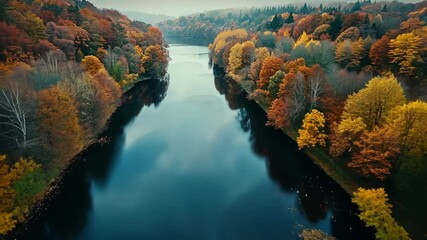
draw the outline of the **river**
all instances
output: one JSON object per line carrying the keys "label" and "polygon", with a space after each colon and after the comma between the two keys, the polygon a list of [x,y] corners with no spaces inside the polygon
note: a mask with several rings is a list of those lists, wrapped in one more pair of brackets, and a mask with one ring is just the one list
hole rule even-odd
{"label": "river", "polygon": [[206,47],[183,45],[171,45],[170,50],[171,61],[169,65],[170,83],[149,80],[143,83],[141,92],[132,103],[122,107],[113,118],[110,130],[106,133],[112,140],[103,146],[94,147],[84,154],[85,161],[78,165],[65,180],[60,194],[37,222],[28,228],[24,238],[33,239],[193,239],[199,240],[232,239],[298,239],[298,233],[304,228],[316,228],[342,239],[372,239],[372,231],[365,228],[355,214],[356,208],[346,193],[305,156],[297,150],[297,145],[281,132],[265,126],[265,113],[255,104],[247,100],[239,88],[219,75],[215,77],[208,65],[208,51]]}

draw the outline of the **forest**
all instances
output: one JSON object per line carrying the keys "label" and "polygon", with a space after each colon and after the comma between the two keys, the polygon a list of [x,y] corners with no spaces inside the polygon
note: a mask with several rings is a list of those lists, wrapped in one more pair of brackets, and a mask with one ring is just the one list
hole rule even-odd
{"label": "forest", "polygon": [[0,236],[10,231],[19,223],[24,221],[30,209],[44,194],[57,175],[64,169],[72,158],[90,144],[97,141],[97,137],[105,128],[111,115],[122,102],[121,97],[123,93],[131,88],[134,83],[148,79],[161,79],[165,76],[169,58],[167,47],[160,30],[142,22],[132,21],[117,11],[97,8],[88,1],[70,0],[0,0],[0,145]]}
{"label": "forest", "polygon": [[[257,10],[263,19],[246,19],[243,14],[227,18],[228,23],[209,45],[211,63],[216,71],[223,71],[248,93],[248,98],[255,101],[268,113],[267,125],[280,129],[296,140],[300,149],[305,151],[331,176],[352,195],[361,212],[360,217],[369,226],[376,228],[376,239],[409,239],[408,233],[393,219],[393,215],[407,215],[416,216],[416,221],[427,222],[419,208],[426,201],[427,147],[427,134],[425,126],[427,119],[427,69],[425,65],[427,58],[427,1],[414,4],[362,1],[338,7],[310,6],[305,4],[299,8],[291,7]],[[395,208],[400,214],[391,213],[392,204],[400,206]],[[218,15],[211,24],[217,24],[222,18]],[[403,226],[409,226],[410,222],[402,221]],[[203,20],[190,25],[204,24]],[[176,27],[171,30],[173,34],[180,28]],[[196,22],[200,17],[190,18]],[[188,35],[194,30],[203,28],[192,28]],[[165,34],[170,34],[164,26]]]}
{"label": "forest", "polygon": [[[396,24],[402,21],[403,16],[395,13],[402,12],[408,13],[417,8],[414,4],[405,4],[397,1],[372,3],[369,1],[351,3],[327,2],[314,6],[307,3],[301,6],[289,4],[285,6],[259,7],[255,7],[240,9],[232,9],[212,10],[197,14],[186,16],[182,16],[173,20],[165,21],[157,24],[164,33],[167,38],[189,38],[199,40],[200,44],[211,43],[219,33],[227,29],[244,28],[248,31],[252,32],[277,31],[281,28],[281,22],[286,23],[293,23],[293,14],[302,14],[327,13],[339,11],[346,14],[354,13],[359,9],[363,8],[363,11],[371,15],[383,12],[382,16],[384,21],[384,28],[396,28]],[[277,18],[273,21],[275,15],[282,15],[282,18]],[[380,31],[384,34],[385,29]],[[283,15],[287,13],[290,15]]]}
{"label": "forest", "polygon": [[[214,85],[233,83],[244,93],[243,99],[255,102],[266,113],[266,126],[282,131],[296,142],[295,151],[302,151],[346,193],[367,228],[366,233],[373,231],[376,239],[417,239],[426,235],[427,209],[427,127],[427,1],[413,3],[365,0],[361,1],[289,4],[276,6],[212,10],[164,21],[155,26],[139,21],[134,21],[116,10],[98,8],[86,0],[0,0],[0,239],[24,223],[76,156],[92,144],[109,142],[108,138],[99,138],[108,127],[112,114],[127,101],[124,96],[142,81],[154,81],[142,92],[165,98],[168,78],[169,51],[173,52],[165,39],[180,38],[202,45],[205,52],[187,50],[186,46],[176,46],[175,77],[182,80],[181,90],[175,89],[167,112],[153,117],[166,116],[170,124],[146,126],[145,132],[137,128],[134,136],[146,152],[128,153],[127,157],[142,161],[135,165],[127,165],[139,178],[152,167],[149,162],[169,150],[164,140],[197,140],[198,146],[210,143],[221,153],[228,147],[220,138],[218,144],[210,142],[216,135],[203,138],[190,130],[187,122],[197,121],[198,127],[211,123],[204,112],[223,114],[211,94],[205,85],[197,85],[197,78],[214,78]],[[184,169],[196,166],[192,161],[213,160],[206,169],[193,169],[197,173],[202,172],[203,177],[184,184],[163,170],[158,170],[167,181],[151,182],[146,186],[154,186],[153,208],[161,213],[157,217],[175,217],[173,210],[183,211],[189,217],[194,210],[192,204],[208,203],[221,195],[207,191],[215,184],[215,190],[224,187],[218,179],[207,179],[221,157],[189,154]],[[330,209],[335,193],[318,202],[299,192],[297,183],[278,201],[290,201],[293,190],[297,192],[296,208],[305,198],[313,201],[313,208],[324,214],[320,219],[332,222],[326,217],[347,215]],[[173,190],[188,187],[191,191],[178,193],[176,201],[160,201],[157,187],[168,186],[170,181]],[[301,239],[336,239],[319,230],[307,228],[300,232]],[[272,169],[267,156],[264,163],[268,171],[281,173],[280,169]],[[237,206],[231,198],[233,207],[242,211],[256,203]],[[178,151],[162,163],[179,159],[182,153]],[[225,171],[237,162],[230,157],[229,162],[219,171]],[[123,147],[126,137],[124,132],[120,139],[111,140]],[[303,173],[297,179],[314,188]],[[206,75],[199,60],[206,57]],[[123,181],[135,181],[126,174],[120,175]],[[179,206],[167,213],[160,211],[171,206]],[[198,190],[199,201],[192,198],[194,189]],[[240,128],[249,131],[250,123],[246,122]],[[281,168],[290,159],[279,159]],[[86,186],[92,184],[86,179],[78,179]],[[254,141],[251,135],[248,141],[235,140],[240,143]],[[186,172],[185,180],[196,174]],[[233,193],[245,192],[237,186]],[[236,159],[252,156],[248,146],[248,155]],[[136,213],[147,209],[131,209]],[[173,166],[176,175],[180,167]],[[194,218],[187,224],[193,227]],[[240,221],[226,218],[236,224]],[[249,200],[238,196],[237,200]],[[318,195],[323,197],[323,188]],[[241,176],[233,176],[233,181]]]}

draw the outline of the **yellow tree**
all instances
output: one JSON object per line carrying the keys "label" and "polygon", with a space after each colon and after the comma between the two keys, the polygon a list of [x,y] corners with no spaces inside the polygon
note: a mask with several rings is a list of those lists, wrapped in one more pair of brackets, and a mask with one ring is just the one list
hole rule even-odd
{"label": "yellow tree", "polygon": [[144,53],[141,47],[137,45],[135,47],[134,45],[135,53],[138,57],[138,61],[139,73],[143,74],[146,71],[142,63],[142,60],[144,56]]}
{"label": "yellow tree", "polygon": [[293,47],[294,49],[298,47],[299,46],[306,46],[306,44],[310,41],[311,37],[304,31],[302,34],[295,43]]}
{"label": "yellow tree", "polygon": [[38,164],[31,159],[25,159],[21,157],[20,160],[15,163],[12,167],[10,171],[10,174],[12,181],[15,181],[19,179],[29,172],[32,172],[37,170],[41,168],[41,166],[42,165]]}
{"label": "yellow tree", "polygon": [[360,138],[361,134],[365,131],[367,127],[362,118],[360,117],[354,119],[350,118],[344,119],[340,122],[338,126],[337,126],[332,129],[332,133],[330,137],[331,144],[330,149],[330,154],[336,157],[341,155],[348,151],[349,153],[354,146],[355,141],[356,141]]}
{"label": "yellow tree", "polygon": [[166,50],[160,45],[152,45],[148,47],[147,48],[144,53],[144,57],[141,59],[143,68],[144,69],[146,70],[143,72],[151,77],[158,79],[162,77],[166,74],[166,70],[168,62],[168,56]]}
{"label": "yellow tree", "polygon": [[92,75],[94,75],[98,73],[98,71],[103,70],[105,70],[105,68],[102,62],[95,56],[85,56],[82,61],[81,63],[84,69],[90,73]]}
{"label": "yellow tree", "polygon": [[24,15],[18,15],[18,16],[16,20],[16,24],[22,29],[36,42],[40,40],[45,39],[47,38],[46,29],[42,19],[40,18],[35,14],[29,11]]}
{"label": "yellow tree", "polygon": [[314,108],[311,112],[306,114],[303,122],[302,129],[298,129],[299,137],[297,138],[297,142],[300,150],[305,147],[313,147],[317,145],[323,146],[326,144],[325,140],[327,136],[324,132],[325,121],[324,114],[315,109]]}
{"label": "yellow tree", "polygon": [[[29,159],[29,160],[22,158],[11,167],[6,164],[6,156],[0,156],[0,235],[4,234],[13,229],[18,221],[23,221],[24,214],[28,212],[28,204],[34,194],[39,192],[42,189],[35,187],[33,179],[28,179],[32,181],[26,181],[27,188],[24,192],[21,188],[23,181],[20,181],[29,174],[41,168],[41,165],[36,164],[33,160]],[[25,195],[27,197],[25,203],[21,202],[21,195]]]}
{"label": "yellow tree", "polygon": [[0,234],[4,234],[14,228],[17,222],[13,217],[12,210],[13,212],[13,199],[15,195],[15,192],[12,187],[12,181],[11,177],[9,173],[9,166],[5,162],[7,157],[2,155],[0,158]]}
{"label": "yellow tree", "polygon": [[226,46],[228,42],[234,40],[238,40],[243,41],[248,39],[249,35],[245,29],[235,29],[233,30],[227,30],[222,32],[217,35],[214,41],[214,42],[210,48],[211,49],[210,54],[211,59],[214,65],[215,64],[219,64],[222,62],[220,62],[223,56],[222,55]]}
{"label": "yellow tree", "polygon": [[255,59],[258,60],[265,61],[263,60],[267,58],[268,57],[270,57],[270,52],[269,54],[268,48],[264,47],[260,47],[262,48],[256,48],[255,51]]}
{"label": "yellow tree", "polygon": [[39,116],[43,138],[44,147],[53,155],[51,155],[58,167],[63,167],[67,161],[81,150],[82,146],[82,130],[79,124],[77,108],[76,107],[75,102],[70,93],[64,91],[58,86],[54,86],[44,90],[39,93]]}
{"label": "yellow tree", "polygon": [[242,67],[247,67],[251,65],[251,64],[255,59],[255,46],[253,42],[251,41],[247,41],[242,43]]}
{"label": "yellow tree", "polygon": [[381,77],[376,77],[370,80],[366,87],[358,92],[349,96],[344,107],[344,112],[341,119],[355,119],[360,117],[366,125],[368,130],[369,130],[383,122],[390,110],[397,106],[405,103],[406,101],[401,85],[393,75],[389,75]]}
{"label": "yellow tree", "polygon": [[17,220],[14,219],[13,214],[14,213],[4,212],[0,212],[0,234],[5,234],[14,228],[15,228],[16,224],[17,224]]}
{"label": "yellow tree", "polygon": [[[401,149],[403,155],[409,154],[413,154],[423,156],[427,155],[427,129],[425,125],[427,122],[427,103],[420,101],[415,101],[395,108],[391,111],[387,119],[387,123],[394,130],[398,133]],[[398,166],[401,164],[398,162]]]}
{"label": "yellow tree", "polygon": [[360,211],[359,218],[364,221],[368,227],[375,227],[376,231],[376,239],[399,240],[410,240],[409,236],[403,227],[399,226],[392,216],[392,205],[388,203],[388,196],[385,192],[383,188],[375,189],[369,189],[359,188],[357,192],[355,192],[352,201],[358,205]]}
{"label": "yellow tree", "polygon": [[409,76],[413,76],[415,74],[416,68],[414,65],[415,62],[421,61],[420,52],[421,42],[421,38],[413,33],[402,34],[398,35],[396,39],[392,39],[390,43],[390,47],[389,56],[391,60],[391,63],[395,63],[400,66],[399,73]]}
{"label": "yellow tree", "polygon": [[243,51],[242,44],[240,43],[236,43],[231,49],[229,56],[229,60],[228,65],[227,72],[230,73],[234,74],[235,73],[242,67],[242,59]]}

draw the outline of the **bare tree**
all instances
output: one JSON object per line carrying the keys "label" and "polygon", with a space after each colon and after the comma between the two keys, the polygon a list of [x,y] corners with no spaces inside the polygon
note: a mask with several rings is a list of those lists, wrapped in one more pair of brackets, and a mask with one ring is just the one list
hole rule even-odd
{"label": "bare tree", "polygon": [[321,94],[323,94],[325,90],[324,88],[323,77],[320,71],[317,71],[317,72],[314,76],[310,77],[309,81],[310,95],[310,111],[315,108],[317,107],[317,103]]}
{"label": "bare tree", "polygon": [[293,91],[292,96],[290,100],[290,107],[291,109],[290,114],[290,118],[292,122],[297,122],[301,120],[305,114],[306,112],[306,102],[304,80],[304,75],[300,72],[298,72],[295,77],[295,80],[292,87]]}
{"label": "bare tree", "polygon": [[21,95],[19,89],[16,84],[11,84],[11,88],[6,90],[4,88],[0,92],[0,125],[5,125],[7,130],[0,133],[0,135],[7,138],[12,140],[20,147],[27,148],[27,115],[30,109],[26,107],[24,103]]}

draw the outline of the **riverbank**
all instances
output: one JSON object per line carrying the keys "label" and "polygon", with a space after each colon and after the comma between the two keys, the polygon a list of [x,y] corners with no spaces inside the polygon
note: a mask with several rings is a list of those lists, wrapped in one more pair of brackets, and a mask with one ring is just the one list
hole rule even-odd
{"label": "riverbank", "polygon": [[136,101],[140,95],[142,95],[147,91],[151,91],[144,84],[145,82],[152,81],[160,81],[153,79],[143,78],[134,83],[132,87],[127,88],[122,95],[120,104],[110,116],[109,119],[105,125],[102,133],[98,135],[97,140],[89,143],[75,156],[69,160],[67,164],[56,177],[51,180],[47,186],[45,191],[40,194],[41,198],[34,200],[33,204],[31,205],[24,221],[20,223],[11,231],[2,238],[5,239],[19,239],[19,236],[23,234],[27,229],[37,221],[39,217],[43,215],[49,207],[54,199],[59,196],[64,185],[64,181],[73,171],[75,169],[86,162],[85,155],[89,152],[96,148],[102,147],[104,145],[109,143],[113,134],[115,127],[110,126],[112,122],[117,122],[117,117],[120,122],[120,113],[122,109]]}
{"label": "riverbank", "polygon": [[[373,182],[369,182],[365,179],[363,179],[359,176],[356,173],[346,166],[346,161],[339,159],[334,159],[329,153],[326,147],[321,147],[317,146],[315,147],[305,148],[301,150],[303,152],[330,177],[343,189],[347,192],[350,197],[353,197],[353,193],[360,187],[368,189],[371,188],[384,188],[389,189],[390,187],[387,183]],[[398,222],[403,225],[413,239],[423,239],[419,228],[412,228],[411,226],[415,224],[413,219],[415,214],[407,211],[408,209],[407,205],[395,197],[399,195],[393,192],[394,193],[389,195],[389,201],[393,206],[393,215]],[[246,79],[242,76],[237,75],[231,76],[227,74],[226,77],[230,79],[230,81],[236,82],[247,95],[251,94],[253,85],[251,80]],[[281,128],[281,131],[288,136],[294,141],[296,142],[298,135],[298,129],[291,127]],[[253,101],[268,115],[269,106],[265,105],[256,101]],[[213,72],[217,73],[225,74],[224,71],[215,67]]]}
{"label": "riverbank", "polygon": [[[314,147],[304,148],[302,151],[317,165],[330,177],[337,183],[351,196],[353,196],[353,193],[360,187],[366,188],[379,187],[374,184],[370,183],[363,179],[356,175],[357,174],[347,167],[345,165],[344,161],[337,161],[330,155],[325,147]],[[244,83],[249,81],[238,75],[233,76],[227,75],[228,78],[240,85],[241,88],[249,95],[252,93],[251,84]],[[282,131],[294,141],[296,142],[298,135],[298,129],[291,127],[281,128]],[[267,114],[270,107],[256,102],[263,110]],[[217,73],[221,71],[219,68],[214,71]]]}

